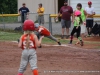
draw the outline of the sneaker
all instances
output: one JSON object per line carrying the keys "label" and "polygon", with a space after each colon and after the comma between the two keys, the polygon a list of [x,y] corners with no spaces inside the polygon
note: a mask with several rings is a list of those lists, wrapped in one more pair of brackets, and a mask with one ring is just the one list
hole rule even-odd
{"label": "sneaker", "polygon": [[64,39],[64,35],[63,36],[62,34],[61,39]]}
{"label": "sneaker", "polygon": [[60,41],[59,43],[58,41],[58,45],[61,45]]}
{"label": "sneaker", "polygon": [[76,42],[78,43],[75,43],[75,45],[80,44],[80,42]]}
{"label": "sneaker", "polygon": [[83,46],[84,45],[83,41],[80,41],[80,45]]}
{"label": "sneaker", "polygon": [[67,35],[66,38],[67,40],[69,37],[69,35]]}

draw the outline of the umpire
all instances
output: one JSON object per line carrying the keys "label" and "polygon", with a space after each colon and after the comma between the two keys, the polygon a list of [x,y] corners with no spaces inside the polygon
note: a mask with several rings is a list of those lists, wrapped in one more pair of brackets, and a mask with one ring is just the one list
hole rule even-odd
{"label": "umpire", "polygon": [[19,9],[19,13],[21,16],[21,20],[23,24],[26,18],[27,16],[28,18],[29,13],[29,9],[27,8],[25,3],[23,3],[21,8]]}

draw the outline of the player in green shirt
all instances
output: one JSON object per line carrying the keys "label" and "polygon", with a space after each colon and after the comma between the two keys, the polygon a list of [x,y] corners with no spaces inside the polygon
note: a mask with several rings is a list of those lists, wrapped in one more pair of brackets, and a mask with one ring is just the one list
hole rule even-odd
{"label": "player in green shirt", "polygon": [[68,44],[72,44],[73,38],[74,33],[77,33],[77,37],[80,42],[79,42],[82,47],[83,45],[83,41],[81,37],[80,38],[81,31],[81,27],[80,26],[82,22],[81,13],[79,10],[76,10],[74,14],[75,18],[74,19],[74,27],[71,33],[70,43]]}

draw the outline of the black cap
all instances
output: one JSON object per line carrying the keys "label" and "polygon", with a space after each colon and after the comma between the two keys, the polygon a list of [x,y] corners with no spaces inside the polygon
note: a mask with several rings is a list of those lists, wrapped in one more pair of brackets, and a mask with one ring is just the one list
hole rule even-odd
{"label": "black cap", "polygon": [[64,2],[68,2],[68,0],[64,0]]}
{"label": "black cap", "polygon": [[42,3],[38,4],[42,6]]}

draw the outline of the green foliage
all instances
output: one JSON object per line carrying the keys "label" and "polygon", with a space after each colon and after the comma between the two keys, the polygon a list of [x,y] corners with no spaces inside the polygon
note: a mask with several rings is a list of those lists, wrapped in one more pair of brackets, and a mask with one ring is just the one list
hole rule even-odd
{"label": "green foliage", "polygon": [[4,14],[13,14],[17,13],[17,0],[0,0],[0,15],[3,11]]}

